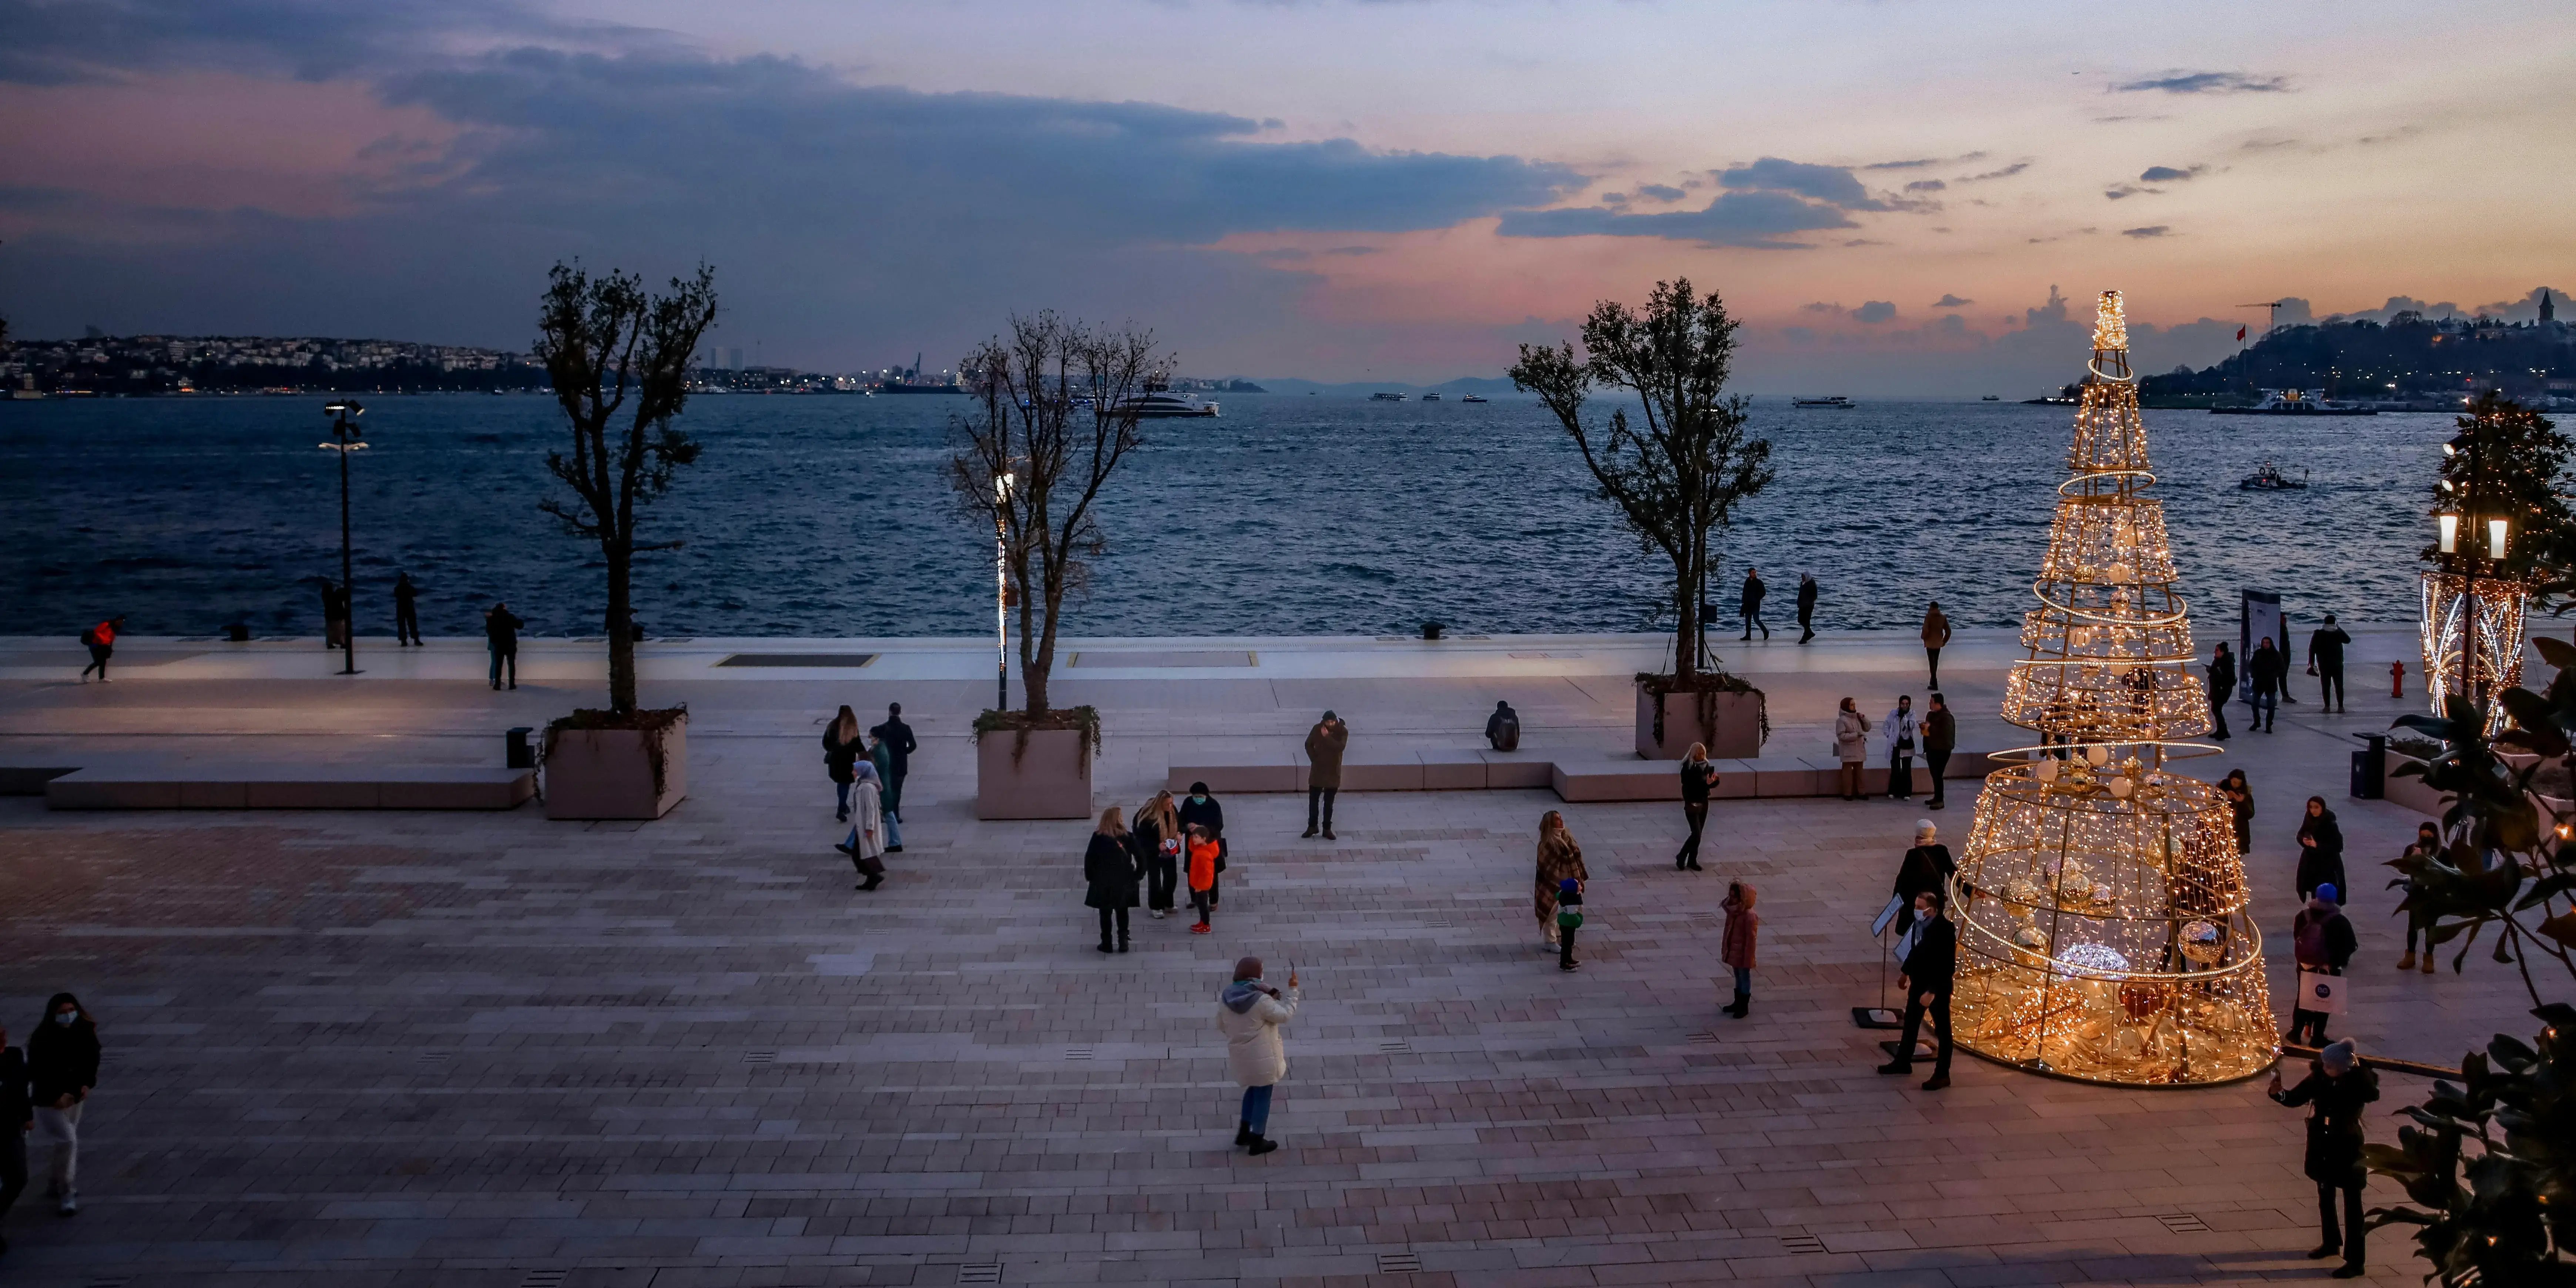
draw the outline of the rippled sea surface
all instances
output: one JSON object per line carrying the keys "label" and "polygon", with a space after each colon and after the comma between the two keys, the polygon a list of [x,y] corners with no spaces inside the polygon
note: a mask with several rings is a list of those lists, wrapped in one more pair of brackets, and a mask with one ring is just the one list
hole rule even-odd
{"label": "rippled sea surface", "polygon": [[[1099,509],[1110,548],[1065,616],[1070,634],[1410,633],[1432,618],[1463,632],[1643,630],[1659,613],[1660,557],[1641,552],[1555,422],[1527,400],[1391,404],[1322,396],[1232,395],[1218,420],[1157,421]],[[0,402],[0,634],[64,634],[120,611],[136,634],[200,634],[241,619],[262,633],[319,634],[318,579],[338,573],[338,490],[318,397]],[[644,556],[636,581],[639,618],[654,635],[972,635],[991,624],[991,536],[957,511],[942,479],[958,397],[698,397],[682,420],[706,451],[644,523],[648,539],[686,541],[681,551]],[[1934,597],[1959,625],[2012,625],[2029,602],[2070,434],[2072,408],[1995,403],[1879,402],[1842,412],[1758,401],[1754,426],[1774,442],[1778,482],[1742,509],[1724,544],[1725,610],[1748,562],[1772,584],[1771,624],[1789,622],[1798,571],[1820,581],[1822,628],[1910,626]],[[2205,633],[2232,616],[2240,588],[2278,590],[2292,611],[2390,623],[2412,618],[2415,554],[2428,536],[2424,497],[2449,419],[2435,414],[2298,420],[2147,412],[2176,557]],[[555,405],[541,397],[448,396],[369,399],[369,448],[352,461],[361,629],[389,631],[395,570],[411,571],[429,634],[478,634],[480,607],[503,597],[542,635],[597,634],[603,593],[597,553],[535,508],[553,488],[543,459],[564,437]],[[2306,492],[2243,492],[2236,483],[2268,459],[2312,479]]]}

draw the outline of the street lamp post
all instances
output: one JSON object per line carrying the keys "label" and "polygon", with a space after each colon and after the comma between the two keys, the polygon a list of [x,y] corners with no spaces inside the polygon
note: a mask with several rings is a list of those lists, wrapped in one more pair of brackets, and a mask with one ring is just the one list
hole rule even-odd
{"label": "street lamp post", "polygon": [[1013,475],[1005,473],[994,476],[996,503],[996,617],[997,639],[997,711],[1008,711],[1008,687],[1007,607],[1008,603],[1006,515],[1013,487]]}
{"label": "street lamp post", "polygon": [[365,409],[355,401],[335,401],[325,406],[325,415],[331,417],[332,441],[319,444],[321,448],[337,453],[339,462],[342,571],[340,590],[344,627],[344,675],[355,675],[354,648],[355,630],[349,463],[350,454],[366,447],[357,421]]}

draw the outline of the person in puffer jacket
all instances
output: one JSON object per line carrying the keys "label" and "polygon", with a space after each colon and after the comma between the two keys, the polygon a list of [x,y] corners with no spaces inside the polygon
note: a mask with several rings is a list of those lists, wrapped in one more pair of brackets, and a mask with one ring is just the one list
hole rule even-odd
{"label": "person in puffer jacket", "polygon": [[1263,982],[1264,965],[1259,958],[1246,956],[1237,963],[1232,981],[1220,994],[1216,1025],[1227,1038],[1230,1071],[1244,1092],[1236,1145],[1257,1157],[1279,1147],[1264,1136],[1275,1085],[1285,1077],[1286,1061],[1279,1027],[1294,1017],[1301,996],[1293,969],[1285,993]]}

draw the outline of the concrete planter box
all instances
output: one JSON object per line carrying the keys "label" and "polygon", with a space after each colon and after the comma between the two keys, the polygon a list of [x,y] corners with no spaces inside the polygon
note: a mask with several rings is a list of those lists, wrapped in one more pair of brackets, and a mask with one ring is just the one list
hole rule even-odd
{"label": "concrete planter box", "polygon": [[2383,752],[2384,799],[2395,805],[2438,818],[2444,811],[2443,794],[2426,785],[2422,778],[2414,776],[2397,778],[2394,771],[2404,765],[2424,763],[2391,750]]}
{"label": "concrete planter box", "polygon": [[1080,819],[1092,817],[1091,751],[1084,731],[1075,729],[1031,730],[1023,752],[1014,757],[1020,736],[1009,729],[985,733],[977,742],[978,785],[977,818],[987,820],[1028,819]]}
{"label": "concrete planter box", "polygon": [[[1636,687],[1635,749],[1640,759],[1680,761],[1694,742],[1705,743],[1711,759],[1754,759],[1761,756],[1760,695],[1753,693],[1721,693],[1714,696],[1715,729],[1703,727],[1698,719],[1699,695],[1685,692],[1653,694],[1640,682]],[[1654,736],[1657,703],[1662,704],[1664,736],[1659,743]]]}
{"label": "concrete planter box", "polygon": [[661,792],[655,793],[653,769],[644,731],[627,729],[566,729],[557,734],[545,759],[545,793],[548,818],[560,820],[652,820],[663,816],[687,794],[685,718],[660,733],[665,762]]}

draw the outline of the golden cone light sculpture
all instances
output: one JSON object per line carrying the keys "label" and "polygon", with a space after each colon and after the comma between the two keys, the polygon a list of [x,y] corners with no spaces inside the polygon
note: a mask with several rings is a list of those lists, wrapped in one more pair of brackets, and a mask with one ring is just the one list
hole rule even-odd
{"label": "golden cone light sculpture", "polygon": [[2079,1080],[2128,1085],[2191,1085],[2231,1081],[2263,1071],[2277,1058],[2261,950],[2228,804],[2211,785],[2172,771],[2169,761],[2219,748],[2190,741],[2209,732],[2209,713],[2159,504],[2141,494],[2153,484],[2118,292],[2103,292],[2072,448],[2042,569],[2004,701],[2004,719],[2040,734],[2040,744],[1998,755],[2019,762],[1988,775],[1952,893],[1961,954],[1952,1014],[1958,1043],[1988,1058]]}

